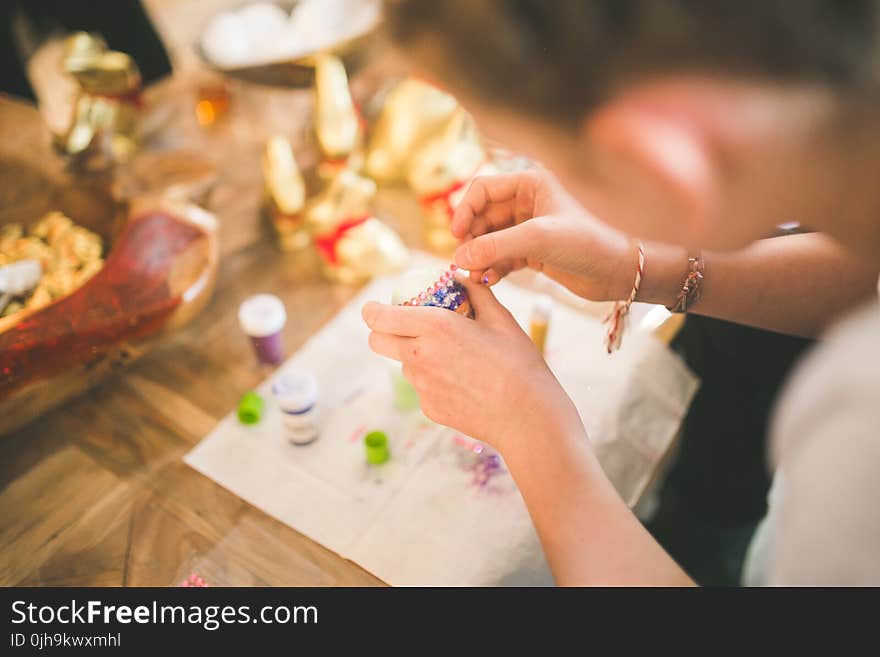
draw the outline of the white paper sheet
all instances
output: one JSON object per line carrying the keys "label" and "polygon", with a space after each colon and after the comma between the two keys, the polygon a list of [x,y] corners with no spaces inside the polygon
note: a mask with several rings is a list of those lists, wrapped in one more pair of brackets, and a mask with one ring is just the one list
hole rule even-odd
{"label": "white paper sheet", "polygon": [[[257,389],[268,400],[263,420],[257,425],[243,426],[232,412],[184,459],[188,464],[257,507],[393,585],[540,585],[553,583],[522,499],[506,471],[481,487],[468,467],[474,456],[459,445],[466,438],[426,420],[419,411],[401,412],[392,407],[389,362],[370,351],[360,309],[367,300],[388,301],[394,284],[393,276],[374,281],[282,366],[310,369],[320,381],[321,438],[309,446],[292,446],[284,440],[279,409],[271,402],[271,377]],[[552,319],[545,353],[549,364],[576,404],[607,472],[628,503],[635,504],[674,436],[698,383],[677,357],[650,336],[634,332],[626,336],[622,350],[609,357],[603,349],[602,328],[596,320],[557,303]],[[507,282],[495,286],[496,293],[523,326],[527,326],[535,294]],[[392,460],[381,467],[367,466],[362,438],[366,430],[381,429],[390,435]],[[437,264],[420,255],[424,263]]]}

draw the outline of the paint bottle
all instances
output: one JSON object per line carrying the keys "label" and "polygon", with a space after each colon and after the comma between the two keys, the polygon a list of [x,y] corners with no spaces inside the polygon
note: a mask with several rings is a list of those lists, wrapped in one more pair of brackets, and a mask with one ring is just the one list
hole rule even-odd
{"label": "paint bottle", "polygon": [[318,386],[315,376],[306,370],[292,369],[281,373],[273,382],[272,391],[282,413],[282,421],[286,439],[293,445],[308,445],[317,439],[320,431],[317,412]]}
{"label": "paint bottle", "polygon": [[281,336],[281,332],[286,322],[286,312],[282,301],[276,296],[269,294],[259,294],[246,299],[240,306],[238,315],[241,328],[250,338],[257,358],[261,364],[274,365],[282,361],[284,354]]}
{"label": "paint bottle", "polygon": [[544,353],[550,319],[553,307],[553,299],[545,294],[538,297],[533,306],[529,332],[531,338],[541,354]]}

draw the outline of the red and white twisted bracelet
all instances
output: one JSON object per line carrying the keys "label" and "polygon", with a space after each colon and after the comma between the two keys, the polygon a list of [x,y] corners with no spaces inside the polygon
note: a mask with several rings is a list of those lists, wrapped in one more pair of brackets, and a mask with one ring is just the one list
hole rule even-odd
{"label": "red and white twisted bracelet", "polygon": [[638,293],[645,266],[645,246],[640,240],[637,244],[638,252],[638,262],[636,274],[633,286],[627,301],[616,301],[612,309],[604,320],[606,327],[606,349],[609,354],[618,349],[620,346],[628,312]]}

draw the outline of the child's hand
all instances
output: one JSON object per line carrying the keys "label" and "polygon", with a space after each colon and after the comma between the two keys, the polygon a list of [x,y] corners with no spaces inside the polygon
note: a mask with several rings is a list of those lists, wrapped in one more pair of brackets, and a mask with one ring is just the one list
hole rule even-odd
{"label": "child's hand", "polygon": [[453,233],[465,242],[456,251],[455,262],[463,268],[471,270],[471,280],[493,284],[509,272],[527,266],[545,273],[584,298],[600,301],[626,298],[630,292],[637,263],[637,253],[627,237],[597,220],[565,192],[553,176],[546,170],[539,169],[522,172],[476,178],[455,210],[451,226]]}
{"label": "child's hand", "polygon": [[395,306],[370,302],[362,310],[363,319],[372,330],[368,341],[374,352],[401,362],[404,376],[412,383],[419,395],[423,412],[430,419],[493,445],[504,454],[513,439],[520,443],[530,437],[539,437],[550,427],[566,427],[579,422],[577,411],[528,337],[488,287],[460,280],[467,289],[477,317],[472,320],[443,308]]}

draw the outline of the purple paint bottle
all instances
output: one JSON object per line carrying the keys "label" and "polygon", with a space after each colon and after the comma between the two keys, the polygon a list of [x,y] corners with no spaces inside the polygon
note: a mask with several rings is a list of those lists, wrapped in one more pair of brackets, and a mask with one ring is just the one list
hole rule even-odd
{"label": "purple paint bottle", "polygon": [[239,320],[242,330],[250,337],[256,356],[261,364],[276,365],[283,360],[284,354],[282,343],[281,332],[286,322],[286,312],[282,301],[276,296],[269,294],[259,294],[246,299],[239,308]]}

